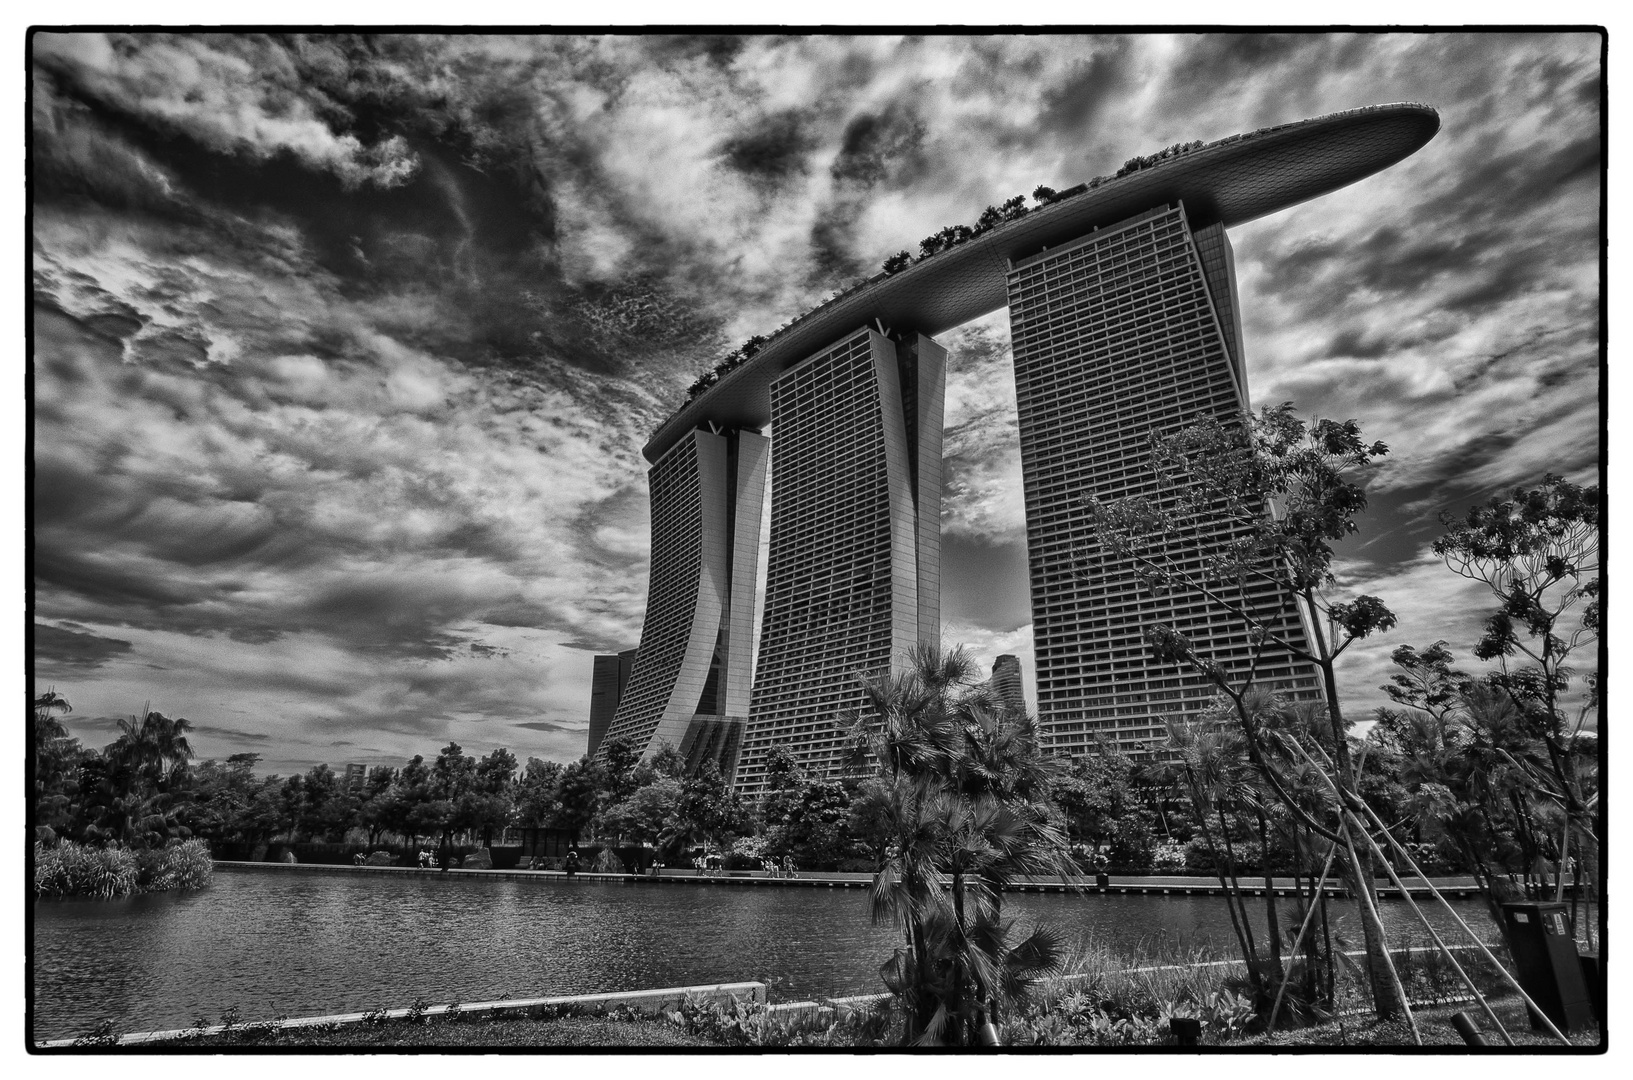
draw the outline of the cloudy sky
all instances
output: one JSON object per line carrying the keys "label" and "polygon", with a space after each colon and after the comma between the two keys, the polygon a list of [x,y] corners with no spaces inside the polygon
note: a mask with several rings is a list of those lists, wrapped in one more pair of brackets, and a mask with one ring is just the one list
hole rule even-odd
{"label": "cloudy sky", "polygon": [[[194,721],[201,756],[258,751],[271,771],[350,761],[395,763],[448,742],[567,761],[583,753],[593,653],[635,645],[644,609],[648,540],[643,442],[697,374],[748,334],[769,331],[938,229],[1042,183],[1063,189],[1153,149],[1374,103],[1416,99],[1440,110],[1443,131],[1412,159],[1355,186],[1233,230],[1254,402],[1295,401],[1306,414],[1353,419],[1392,448],[1360,537],[1343,551],[1345,588],[1380,594],[1401,616],[1397,630],[1345,658],[1350,708],[1377,705],[1390,647],[1446,639],[1466,659],[1487,601],[1430,554],[1438,514],[1553,471],[1589,483],[1598,471],[1600,40],[1593,35],[1240,35],[1097,37],[208,37],[37,35],[32,44],[35,683],[70,698],[70,729],[95,746],[142,704]],[[1024,531],[1007,318],[1002,311],[942,336],[950,350],[943,602],[947,641],[1020,656],[1032,684]]]}

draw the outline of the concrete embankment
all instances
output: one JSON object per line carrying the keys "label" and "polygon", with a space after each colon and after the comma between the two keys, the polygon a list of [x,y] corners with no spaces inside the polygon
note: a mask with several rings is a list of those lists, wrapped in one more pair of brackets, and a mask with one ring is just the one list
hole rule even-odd
{"label": "concrete embankment", "polygon": [[[577,881],[670,886],[697,885],[868,889],[872,883],[871,874],[797,871],[794,877],[770,877],[764,871],[698,874],[692,870],[663,869],[658,875],[579,872],[573,876],[554,870],[443,870],[426,868],[242,862],[219,860],[214,864],[218,870],[393,875],[423,878],[473,878],[529,881],[569,885]],[[1224,895],[1225,891],[1215,879],[1190,876],[1112,876],[1104,887],[1093,879],[1028,878],[1020,880],[1008,890],[1014,892],[1187,896]],[[1478,898],[1478,889],[1469,878],[1432,878],[1436,888],[1450,899]],[[1291,878],[1273,878],[1271,887],[1277,896],[1309,895],[1310,885],[1306,882],[1300,890]],[[1248,896],[1265,896],[1267,891],[1261,878],[1251,884],[1244,880],[1241,891]],[[1377,892],[1381,898],[1399,899],[1399,889],[1380,881]],[[1330,881],[1325,890],[1330,898],[1348,897],[1348,890]],[[1408,887],[1413,897],[1428,896],[1427,889],[1415,884]]]}
{"label": "concrete embankment", "polygon": [[[675,1008],[687,1000],[727,1002],[733,1000],[765,1004],[768,986],[760,981],[610,993],[505,1000],[485,1002],[390,1008],[376,1011],[289,1018],[270,1022],[283,1029],[401,1020],[417,1014],[429,1020],[454,1014],[465,1017],[521,1014],[540,1007],[592,1011],[628,1007],[648,1014]],[[125,1034],[110,1045],[135,1046],[224,1033],[229,1029],[222,1025]],[[74,1047],[80,1041],[69,1037],[37,1043],[42,1048]],[[239,1030],[266,1025],[267,1021],[237,1024]],[[815,1003],[792,1003],[801,1008]]]}

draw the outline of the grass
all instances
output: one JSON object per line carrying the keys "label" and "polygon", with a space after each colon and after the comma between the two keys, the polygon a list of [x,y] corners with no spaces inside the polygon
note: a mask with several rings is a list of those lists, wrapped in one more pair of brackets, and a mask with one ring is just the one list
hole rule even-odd
{"label": "grass", "polygon": [[[727,1009],[692,1006],[667,1016],[642,1016],[620,1008],[609,1014],[544,1014],[522,1017],[465,1017],[288,1027],[275,1023],[239,1025],[226,1033],[196,1036],[154,1046],[163,1052],[188,1051],[312,1049],[341,1050],[537,1048],[722,1049],[729,1048],[894,1047],[895,1025],[888,1011],[860,1013],[832,1026],[771,1016],[752,1008]],[[1272,1033],[1224,1035],[1211,1025],[1204,1028],[1203,1047],[1217,1046],[1246,1051],[1272,1052],[1284,1049],[1393,1049],[1416,1045],[1404,1019],[1384,1023],[1362,1013],[1321,1025]],[[1065,1027],[1045,1042],[1030,1040],[1015,1022],[1006,1027],[1005,1046],[1130,1047],[1171,1044],[1164,1024],[1109,1021]],[[1507,1049],[1474,1002],[1454,1002],[1413,1009],[1425,1046],[1463,1047],[1451,1020],[1455,1012],[1468,1011],[1492,1048]],[[1532,1031],[1523,1004],[1517,998],[1491,999],[1492,1007],[1521,1051],[1560,1046],[1546,1031]],[[1598,1028],[1570,1035],[1573,1048],[1590,1051],[1603,1046]],[[1067,996],[1038,1015],[1058,1017],[1081,1005]]]}
{"label": "grass", "polygon": [[301,1048],[380,1050],[386,1049],[541,1048],[579,1048],[606,1047],[678,1049],[720,1047],[720,1043],[686,1031],[665,1019],[594,1016],[564,1016],[551,1019],[510,1018],[413,1021],[273,1028],[252,1025],[217,1035],[194,1037],[181,1042],[160,1044],[163,1049],[198,1049],[212,1051],[231,1048],[251,1050]]}
{"label": "grass", "polygon": [[[1339,1049],[1410,1047],[1416,1045],[1405,1019],[1383,1022],[1363,1014],[1338,1023],[1244,1037],[1233,1045],[1248,1049],[1274,1050],[1283,1048],[1312,1047]],[[1476,1003],[1471,1001],[1413,1009],[1425,1046],[1464,1046],[1463,1040],[1454,1027],[1452,1017],[1461,1010],[1469,1013],[1491,1048],[1508,1049]],[[1550,1047],[1564,1049],[1547,1030],[1532,1031],[1524,1004],[1516,997],[1498,1000],[1488,999],[1493,1010],[1518,1047],[1528,1050]],[[1586,1049],[1602,1047],[1601,1031],[1597,1028],[1568,1035],[1573,1047]]]}

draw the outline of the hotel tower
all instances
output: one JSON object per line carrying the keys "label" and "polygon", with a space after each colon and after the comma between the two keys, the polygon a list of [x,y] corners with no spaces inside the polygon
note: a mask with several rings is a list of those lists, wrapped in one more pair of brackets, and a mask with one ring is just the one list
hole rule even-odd
{"label": "hotel tower", "polygon": [[[1254,647],[1238,619],[1187,593],[1152,596],[1129,564],[1098,548],[1088,521],[1089,501],[1160,495],[1148,461],[1150,439],[1205,418],[1240,424],[1249,409],[1239,300],[1228,228],[1352,184],[1411,155],[1438,132],[1439,116],[1428,106],[1408,103],[1367,107],[1162,152],[1080,185],[965,241],[852,289],[788,324],[743,364],[666,419],[642,451],[651,463],[652,555],[648,608],[636,662],[605,739],[628,738],[645,754],[667,739],[695,766],[714,759],[753,795],[768,751],[781,744],[813,768],[831,761],[840,736],[835,717],[859,701],[854,675],[899,667],[912,644],[939,640],[939,531],[945,354],[931,337],[1007,304],[1010,314],[1025,495],[1039,718],[1046,740],[1062,753],[1080,752],[1102,737],[1130,746],[1160,738],[1163,718],[1195,714],[1212,696],[1204,679],[1151,658],[1142,631],[1155,622],[1171,624],[1230,672],[1245,673]],[[1292,598],[1270,585],[1250,585],[1230,596],[1287,640],[1302,645],[1306,633]],[[1257,678],[1296,698],[1321,696],[1312,666],[1268,649],[1258,659]],[[752,688],[749,679],[758,533],[769,459],[771,530],[763,624]],[[1196,567],[1233,534],[1221,523],[1167,538],[1166,555]]]}

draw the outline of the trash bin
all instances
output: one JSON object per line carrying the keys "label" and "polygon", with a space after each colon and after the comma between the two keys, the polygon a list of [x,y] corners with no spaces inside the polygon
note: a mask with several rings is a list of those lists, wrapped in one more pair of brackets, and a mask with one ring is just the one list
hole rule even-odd
{"label": "trash bin", "polygon": [[1605,972],[1601,955],[1595,951],[1580,954],[1583,973],[1595,1015],[1601,1027],[1605,1026],[1607,1018],[1606,1009],[1606,989]]}
{"label": "trash bin", "polygon": [[[1547,1017],[1563,1032],[1582,1031],[1592,1026],[1594,1014],[1591,1000],[1575,942],[1570,932],[1566,904],[1550,902],[1515,902],[1502,905],[1505,926],[1521,986]],[[1542,1019],[1533,1014],[1531,1020],[1534,1029],[1543,1029]]]}

